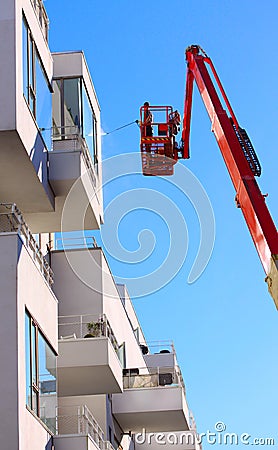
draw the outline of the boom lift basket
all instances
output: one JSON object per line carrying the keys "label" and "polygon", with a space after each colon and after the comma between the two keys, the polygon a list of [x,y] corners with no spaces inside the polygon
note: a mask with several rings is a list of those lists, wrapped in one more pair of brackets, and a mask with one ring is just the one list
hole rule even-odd
{"label": "boom lift basket", "polygon": [[140,146],[142,162],[142,169],[143,175],[160,175],[162,176],[173,175],[174,171],[174,165],[176,164],[178,157],[173,127],[170,119],[173,108],[170,106],[150,106],[145,104],[140,109],[140,131],[141,135]]}

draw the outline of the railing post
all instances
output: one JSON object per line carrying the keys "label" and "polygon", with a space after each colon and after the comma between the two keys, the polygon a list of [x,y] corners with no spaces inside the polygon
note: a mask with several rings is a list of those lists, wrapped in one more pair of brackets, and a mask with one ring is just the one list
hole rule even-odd
{"label": "railing post", "polygon": [[81,434],[82,432],[82,422],[81,424],[82,418],[81,407],[79,406],[77,410],[78,420],[78,434]]}
{"label": "railing post", "polygon": [[80,338],[84,337],[83,336],[83,317],[84,316],[80,315]]}

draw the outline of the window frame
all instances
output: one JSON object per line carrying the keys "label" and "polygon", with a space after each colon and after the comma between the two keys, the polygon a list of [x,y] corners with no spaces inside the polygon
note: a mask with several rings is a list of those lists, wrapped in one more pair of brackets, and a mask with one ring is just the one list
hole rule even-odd
{"label": "window frame", "polygon": [[[30,386],[28,386],[28,391],[30,395],[30,400],[25,399],[26,407],[30,410],[39,418],[41,417],[40,410],[40,388],[39,365],[39,333],[44,341],[49,347],[55,356],[57,358],[57,353],[46,338],[39,325],[37,321],[31,315],[27,308],[25,308],[25,318],[28,317],[29,321],[29,329],[28,331],[29,343],[25,341],[25,355],[27,350],[26,346],[29,345],[29,361],[25,360],[25,381],[27,384],[27,378],[26,373],[29,369],[30,377]],[[27,394],[27,385],[25,390]],[[26,335],[26,329],[25,331],[25,337]],[[56,368],[57,366],[57,360],[56,362]],[[57,383],[57,376],[56,381]]]}
{"label": "window frame", "polygon": [[[22,12],[22,27],[25,27],[27,34],[27,51],[25,56],[23,53],[23,41],[22,44],[22,62],[26,57],[27,71],[27,99],[25,93],[25,88],[23,85],[23,95],[35,120],[40,131],[40,129],[37,120],[37,107],[38,95],[36,87],[37,87],[36,66],[36,59],[38,59],[44,78],[50,94],[52,94],[53,90],[51,85],[49,81],[36,44],[29,26],[27,20],[23,11]],[[24,79],[24,75],[22,73],[22,79]],[[24,66],[22,63],[22,68],[22,70]]]}
{"label": "window frame", "polygon": [[[59,91],[60,89],[60,114],[61,126],[60,124],[61,132],[61,140],[66,139],[65,134],[65,127],[66,129],[65,120],[65,116],[64,109],[65,103],[64,80],[80,80],[79,91],[79,111],[81,124],[78,127],[80,133],[82,137],[86,141],[84,130],[84,114],[83,89],[86,94],[91,111],[92,116],[94,145],[94,152],[93,156],[90,152],[95,169],[98,174],[98,142],[97,121],[93,106],[92,105],[88,93],[84,80],[82,76],[70,76],[66,77],[54,77],[52,82],[59,82],[60,84]],[[53,127],[57,127],[57,124],[53,121]]]}

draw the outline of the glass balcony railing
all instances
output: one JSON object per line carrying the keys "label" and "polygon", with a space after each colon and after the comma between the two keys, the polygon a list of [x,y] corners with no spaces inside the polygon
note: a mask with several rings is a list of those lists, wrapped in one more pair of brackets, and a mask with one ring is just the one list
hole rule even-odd
{"label": "glass balcony railing", "polygon": [[110,341],[117,354],[118,354],[119,348],[116,338],[110,325],[105,315],[98,316],[90,315],[74,315],[70,316],[59,316],[58,321],[58,331],[60,340],[71,339],[89,338],[102,337],[107,337]]}
{"label": "glass balcony railing", "polygon": [[155,341],[139,343],[139,345],[143,354],[144,355],[148,355],[161,354],[170,353],[175,355],[176,357],[176,353],[173,342],[168,340],[164,340],[160,341]]}
{"label": "glass balcony railing", "polygon": [[24,221],[22,214],[15,204],[4,203],[0,203],[0,233],[12,232],[16,232],[21,238],[28,252],[32,258],[39,270],[42,274],[49,285],[51,286],[54,282],[53,277],[53,272],[42,253],[40,248],[37,243],[35,239],[29,230],[28,227]]}
{"label": "glass balcony railing", "polygon": [[145,388],[154,388],[164,386],[181,386],[185,393],[185,387],[179,366],[175,367],[167,367],[145,368],[147,367],[139,368],[123,369],[123,383],[124,389]]}
{"label": "glass balcony railing", "polygon": [[50,242],[50,250],[62,250],[83,249],[89,249],[100,248],[98,245],[96,240],[94,236],[87,236],[83,236],[69,237],[55,236],[55,239]]}

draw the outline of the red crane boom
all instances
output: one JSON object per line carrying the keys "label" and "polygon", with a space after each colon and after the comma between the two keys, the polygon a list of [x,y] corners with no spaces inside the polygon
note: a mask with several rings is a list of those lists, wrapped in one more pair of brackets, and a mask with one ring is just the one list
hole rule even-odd
{"label": "red crane boom", "polygon": [[[236,206],[241,209],[266,274],[266,280],[268,288],[278,310],[278,237],[276,228],[265,202],[265,198],[262,194],[254,176],[260,176],[261,170],[259,162],[251,142],[245,130],[240,127],[211,60],[199,46],[193,45],[186,49],[187,72],[182,133],[182,145],[178,150],[173,148],[171,157],[174,163],[177,158],[177,150],[179,153],[178,158],[189,159],[189,143],[193,87],[194,79],[199,90],[212,124],[212,129],[225,162],[236,192]],[[223,98],[226,110],[222,104],[216,89],[216,84]],[[160,175],[155,170],[150,175]],[[164,153],[165,158],[171,154],[168,148],[168,154]],[[213,77],[209,74],[208,67],[212,73]],[[156,158],[155,149],[152,153]],[[163,156],[160,148],[160,158]]]}
{"label": "red crane boom", "polygon": [[[187,70],[182,137],[183,143],[182,158],[189,158],[189,142],[193,84],[195,80],[200,93],[212,123],[212,130],[215,136],[236,191],[236,201],[237,207],[241,208],[243,214],[267,277],[268,288],[278,309],[278,240],[277,231],[263,196],[255,179],[255,175],[260,175],[260,167],[253,148],[245,130],[240,128],[222,85],[211,60],[198,46],[191,46],[186,50]],[[209,66],[223,98],[230,116],[223,107],[206,66]]]}

